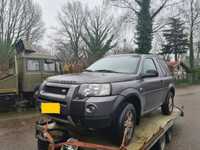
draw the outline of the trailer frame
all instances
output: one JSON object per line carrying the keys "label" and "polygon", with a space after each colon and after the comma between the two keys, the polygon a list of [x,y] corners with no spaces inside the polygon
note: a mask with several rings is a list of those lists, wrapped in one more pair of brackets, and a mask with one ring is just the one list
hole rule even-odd
{"label": "trailer frame", "polygon": [[[128,121],[125,127],[125,129],[123,141],[120,147],[117,147],[112,145],[100,144],[95,144],[98,142],[88,142],[76,139],[72,137],[70,137],[66,140],[61,142],[56,142],[53,136],[50,131],[56,129],[54,130],[59,130],[59,128],[54,128],[55,122],[51,120],[53,119],[45,118],[48,120],[43,120],[43,124],[39,123],[36,124],[36,138],[42,140],[46,140],[49,144],[48,150],[56,150],[59,148],[63,150],[68,149],[78,150],[78,148],[94,149],[99,150],[134,150],[132,149],[139,150],[163,150],[162,148],[162,144],[166,144],[161,142],[166,142],[167,139],[166,139],[169,134],[172,134],[169,132],[172,132],[172,127],[174,126],[175,122],[180,116],[184,116],[183,107],[179,107],[175,106],[175,109],[173,113],[174,116],[170,117],[165,117],[168,118],[165,123],[164,126],[160,126],[156,131],[158,132],[153,133],[151,137],[148,137],[148,140],[144,141],[143,142],[142,140],[137,142],[139,142],[141,145],[137,147],[138,146],[135,147],[137,141],[135,141],[134,140],[128,145],[126,145],[126,139],[125,141],[126,134],[126,130],[130,127]],[[140,143],[141,142],[142,141],[142,142],[144,143]]]}

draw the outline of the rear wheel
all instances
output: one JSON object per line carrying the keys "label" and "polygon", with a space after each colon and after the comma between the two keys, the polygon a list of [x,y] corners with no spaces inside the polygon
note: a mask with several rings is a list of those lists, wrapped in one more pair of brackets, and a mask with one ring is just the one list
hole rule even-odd
{"label": "rear wheel", "polygon": [[165,101],[161,107],[162,113],[165,115],[169,115],[173,112],[174,106],[174,94],[171,92],[169,92],[167,96]]}
{"label": "rear wheel", "polygon": [[[113,124],[113,134],[114,142],[119,145],[124,144],[124,146],[128,145],[133,137],[135,125],[136,125],[136,113],[135,108],[132,104],[128,104],[126,103],[122,105],[122,106],[119,110],[117,116],[115,124]],[[126,134],[123,133],[126,132]]]}

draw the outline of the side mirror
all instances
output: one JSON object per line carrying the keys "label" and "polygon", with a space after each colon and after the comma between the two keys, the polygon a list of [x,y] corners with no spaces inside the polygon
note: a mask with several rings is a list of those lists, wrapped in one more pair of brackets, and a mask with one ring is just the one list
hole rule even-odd
{"label": "side mirror", "polygon": [[143,79],[144,78],[151,77],[158,77],[159,74],[158,71],[154,70],[147,70],[146,73],[142,74]]}

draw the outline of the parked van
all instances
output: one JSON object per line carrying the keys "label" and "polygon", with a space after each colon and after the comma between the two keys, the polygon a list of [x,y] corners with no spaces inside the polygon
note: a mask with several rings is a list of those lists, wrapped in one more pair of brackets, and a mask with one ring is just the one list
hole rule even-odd
{"label": "parked van", "polygon": [[40,85],[47,77],[59,74],[61,74],[62,70],[61,62],[54,56],[51,56],[47,54],[36,52],[32,50],[25,49],[22,53],[16,55],[15,58],[14,65],[10,65],[12,66],[7,72],[7,73],[0,77],[0,107],[8,106],[13,105],[20,103],[24,103],[33,104],[35,103],[33,96],[34,92],[38,89]]}

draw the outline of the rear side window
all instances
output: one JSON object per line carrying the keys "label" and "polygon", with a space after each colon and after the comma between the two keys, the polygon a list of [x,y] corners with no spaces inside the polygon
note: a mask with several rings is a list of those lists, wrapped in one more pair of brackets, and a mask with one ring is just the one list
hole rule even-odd
{"label": "rear side window", "polygon": [[143,65],[143,71],[141,72],[146,73],[148,72],[146,71],[153,70],[157,71],[157,69],[153,60],[149,58],[147,59],[145,59]]}
{"label": "rear side window", "polygon": [[167,75],[171,75],[171,73],[168,66],[164,60],[163,59],[159,59],[162,71],[163,71],[165,76]]}
{"label": "rear side window", "polygon": [[33,59],[28,59],[27,62],[27,71],[40,71],[40,64],[39,60]]}

